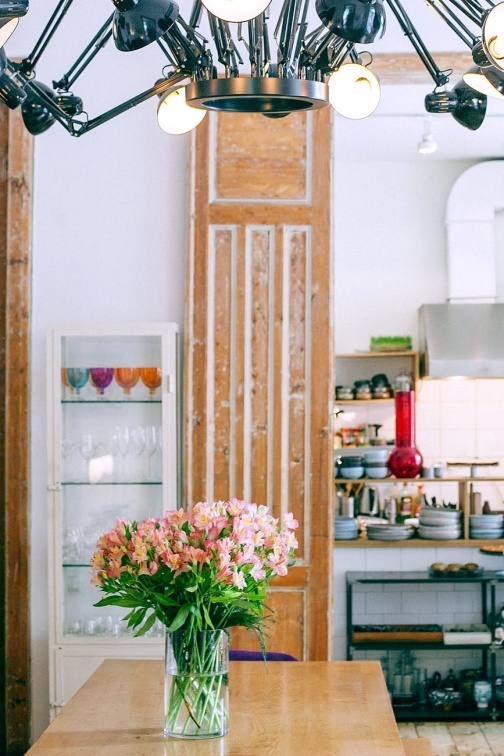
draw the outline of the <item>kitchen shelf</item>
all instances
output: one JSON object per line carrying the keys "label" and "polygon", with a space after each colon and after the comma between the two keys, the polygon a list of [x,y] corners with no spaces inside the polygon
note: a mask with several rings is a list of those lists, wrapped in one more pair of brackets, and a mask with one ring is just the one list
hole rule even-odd
{"label": "kitchen shelf", "polygon": [[356,486],[369,484],[374,486],[387,485],[399,485],[403,483],[416,484],[435,484],[439,485],[454,484],[458,485],[458,498],[459,508],[462,512],[463,532],[463,538],[451,540],[427,540],[416,537],[400,541],[372,541],[362,536],[352,541],[335,540],[335,545],[346,548],[357,546],[361,548],[378,547],[422,547],[433,546],[438,547],[461,546],[479,547],[504,543],[504,539],[473,539],[469,537],[470,493],[470,487],[490,483],[504,483],[504,478],[497,476],[480,477],[468,476],[454,476],[435,478],[397,478],[392,476],[379,479],[369,478],[362,478],[354,480],[335,478],[335,486],[345,486],[351,492],[351,486]]}
{"label": "kitchen shelf", "polygon": [[346,572],[346,618],[347,660],[352,660],[355,653],[374,650],[378,651],[425,650],[451,652],[474,650],[481,652],[483,675],[489,678],[492,684],[492,699],[488,711],[481,713],[472,706],[466,710],[454,710],[447,712],[433,705],[422,705],[415,703],[411,705],[393,705],[396,718],[400,721],[440,721],[448,719],[470,720],[481,719],[494,721],[501,717],[504,713],[497,705],[495,688],[496,674],[496,655],[504,650],[500,643],[451,645],[438,642],[392,641],[385,639],[373,641],[355,641],[353,637],[355,627],[360,627],[366,622],[361,620],[354,626],[353,604],[355,587],[366,585],[393,586],[427,585],[434,586],[441,584],[474,584],[480,587],[481,615],[482,623],[489,626],[493,638],[494,631],[493,622],[496,612],[496,586],[504,581],[504,575],[499,572],[485,570],[477,576],[449,577],[433,577],[426,571]]}

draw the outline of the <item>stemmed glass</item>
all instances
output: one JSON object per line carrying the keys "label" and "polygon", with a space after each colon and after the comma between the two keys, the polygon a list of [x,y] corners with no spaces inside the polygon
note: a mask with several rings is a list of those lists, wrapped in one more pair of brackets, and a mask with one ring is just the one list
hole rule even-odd
{"label": "stemmed glass", "polygon": [[149,393],[151,396],[155,394],[156,390],[161,384],[162,377],[161,368],[155,367],[141,367],[140,370],[140,375],[141,379],[145,386],[149,389]]}
{"label": "stemmed glass", "polygon": [[83,434],[80,439],[79,450],[85,462],[85,466],[84,479],[88,479],[89,475],[89,463],[94,453],[94,446],[91,434]]}
{"label": "stemmed glass", "polygon": [[113,368],[91,368],[89,375],[90,381],[96,388],[99,395],[103,397],[106,388],[109,386],[113,379],[114,373]]}
{"label": "stemmed glass", "polygon": [[146,449],[149,456],[149,469],[148,480],[152,482],[156,480],[154,473],[154,465],[153,465],[155,453],[161,448],[160,443],[160,429],[154,425],[150,425],[145,428],[146,434]]}
{"label": "stemmed glass", "polygon": [[138,383],[140,376],[140,368],[114,368],[114,376],[117,383],[123,390],[124,394],[128,397],[131,393],[131,389]]}
{"label": "stemmed glass", "polygon": [[65,480],[71,480],[69,473],[68,467],[70,467],[70,462],[67,462],[71,457],[76,449],[76,443],[70,440],[63,438],[61,441],[61,452],[63,460],[63,476]]}
{"label": "stemmed glass", "polygon": [[128,426],[117,426],[116,429],[118,440],[119,452],[122,458],[122,479],[125,480],[126,479],[125,468],[125,459],[129,451],[130,445],[130,434]]}
{"label": "stemmed glass", "polygon": [[66,376],[69,386],[75,390],[76,395],[80,395],[80,389],[87,383],[89,374],[89,370],[86,368],[80,368],[77,367],[73,368],[66,368]]}
{"label": "stemmed glass", "polygon": [[139,478],[140,480],[142,476],[141,473],[142,464],[141,466],[141,457],[145,450],[146,446],[146,437],[145,428],[142,426],[137,426],[132,430],[131,435],[131,445],[134,452],[138,458],[138,469],[140,473]]}

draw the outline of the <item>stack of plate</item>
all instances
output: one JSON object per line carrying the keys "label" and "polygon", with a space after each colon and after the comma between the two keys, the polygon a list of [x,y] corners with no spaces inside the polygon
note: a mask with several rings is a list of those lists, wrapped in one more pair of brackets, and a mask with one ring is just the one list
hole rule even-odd
{"label": "stack of plate", "polygon": [[441,509],[430,507],[422,507],[419,512],[419,523],[418,534],[420,538],[430,540],[452,540],[461,538],[462,534],[462,511],[447,509]]}
{"label": "stack of plate", "polygon": [[469,534],[471,539],[494,539],[501,538],[504,533],[504,523],[502,514],[484,514],[480,515],[470,515],[469,520]]}
{"label": "stack of plate", "polygon": [[392,541],[398,541],[408,539],[412,537],[414,530],[410,525],[404,524],[373,524],[369,523],[366,528],[367,536],[369,540]]}
{"label": "stack of plate", "polygon": [[335,530],[334,537],[338,540],[352,540],[357,538],[358,534],[358,527],[357,520],[347,516],[338,515],[335,517],[334,530]]}

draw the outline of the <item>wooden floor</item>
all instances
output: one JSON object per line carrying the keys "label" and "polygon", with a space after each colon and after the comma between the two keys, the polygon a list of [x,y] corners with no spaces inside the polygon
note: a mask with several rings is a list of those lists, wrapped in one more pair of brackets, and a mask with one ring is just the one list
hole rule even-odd
{"label": "wooden floor", "polygon": [[457,756],[461,754],[475,756],[504,756],[504,722],[489,723],[465,722],[443,723],[432,723],[399,723],[398,727],[402,737],[426,737],[430,739],[435,756]]}

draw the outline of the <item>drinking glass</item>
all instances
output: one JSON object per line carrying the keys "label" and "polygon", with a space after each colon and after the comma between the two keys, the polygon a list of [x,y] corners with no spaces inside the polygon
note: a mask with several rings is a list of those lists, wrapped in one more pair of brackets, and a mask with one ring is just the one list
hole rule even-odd
{"label": "drinking glass", "polygon": [[141,459],[146,447],[146,434],[144,426],[138,426],[131,430],[131,444],[133,452],[137,455],[138,463],[136,466],[138,469],[138,478],[140,481],[143,477],[142,472],[142,463]]}
{"label": "drinking glass", "polygon": [[109,386],[112,381],[114,374],[113,368],[91,368],[89,375],[90,382],[96,387],[99,395],[103,396],[105,389]]}
{"label": "drinking glass", "polygon": [[154,395],[157,389],[161,384],[162,376],[161,372],[161,368],[155,367],[141,367],[140,370],[140,375],[141,379],[144,384],[149,390],[150,395]]}
{"label": "drinking glass", "polygon": [[89,462],[93,456],[94,452],[94,446],[91,434],[83,434],[81,437],[79,447],[79,451],[84,460],[85,466],[84,479],[88,480],[89,474]]}
{"label": "drinking glass", "polygon": [[80,393],[80,389],[87,383],[89,374],[89,370],[86,368],[80,368],[76,367],[74,368],[66,368],[66,375],[68,383],[74,390],[75,388],[75,392],[78,396]]}
{"label": "drinking glass", "polygon": [[131,389],[138,383],[140,376],[140,368],[114,368],[114,376],[117,383],[123,390],[124,394],[128,396],[131,394]]}
{"label": "drinking glass", "polygon": [[122,460],[122,474],[121,476],[124,481],[126,479],[125,470],[125,459],[130,449],[130,434],[128,426],[117,426],[115,432],[117,433],[119,452],[121,456]]}
{"label": "drinking glass", "polygon": [[154,425],[150,425],[145,428],[146,449],[149,456],[149,467],[148,480],[151,481],[157,480],[154,474],[154,456],[157,451],[160,450],[160,429]]}

